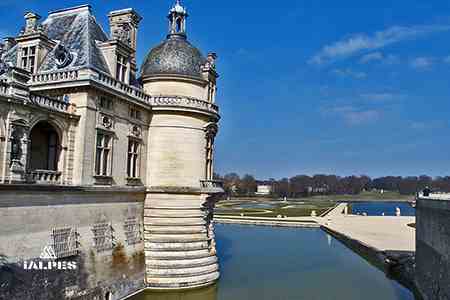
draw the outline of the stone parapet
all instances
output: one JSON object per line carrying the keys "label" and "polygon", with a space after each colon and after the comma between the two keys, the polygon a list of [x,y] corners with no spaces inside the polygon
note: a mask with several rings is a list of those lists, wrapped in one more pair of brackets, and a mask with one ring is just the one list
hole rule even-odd
{"label": "stone parapet", "polygon": [[418,197],[417,202],[416,211],[416,278],[417,284],[425,300],[438,299],[450,299],[450,199],[450,195],[441,194],[433,200],[433,193],[428,197]]}

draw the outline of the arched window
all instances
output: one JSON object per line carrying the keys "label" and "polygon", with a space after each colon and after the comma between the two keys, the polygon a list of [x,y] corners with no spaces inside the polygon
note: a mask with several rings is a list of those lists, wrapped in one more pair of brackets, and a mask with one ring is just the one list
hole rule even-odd
{"label": "arched window", "polygon": [[213,157],[214,137],[210,136],[211,137],[207,137],[206,150],[206,180],[212,180],[213,178]]}
{"label": "arched window", "polygon": [[178,33],[182,32],[182,20],[181,18],[177,18],[176,21],[176,32]]}
{"label": "arched window", "polygon": [[35,125],[31,131],[30,138],[31,142],[30,161],[30,166],[31,170],[44,170],[57,171],[60,151],[60,141],[57,132],[53,126],[49,123],[45,121],[41,121]]}

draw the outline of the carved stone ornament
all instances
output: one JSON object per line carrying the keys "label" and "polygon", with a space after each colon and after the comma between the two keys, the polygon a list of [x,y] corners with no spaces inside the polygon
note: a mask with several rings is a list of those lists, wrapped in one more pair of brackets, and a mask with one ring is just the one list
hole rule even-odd
{"label": "carved stone ornament", "polygon": [[72,54],[70,53],[66,47],[60,44],[56,47],[55,52],[56,63],[58,68],[63,68],[67,66],[72,62],[73,58]]}
{"label": "carved stone ornament", "polygon": [[22,157],[23,153],[22,150],[22,140],[24,133],[24,128],[20,126],[16,126],[14,125],[10,128],[12,129],[11,134],[11,161],[20,161]]}
{"label": "carved stone ornament", "polygon": [[112,122],[111,118],[107,116],[102,116],[101,119],[102,124],[104,127],[109,129],[112,128],[113,123]]}
{"label": "carved stone ornament", "polygon": [[209,124],[205,127],[206,136],[204,136],[208,139],[212,138],[213,139],[214,139],[218,132],[218,128],[217,124],[213,123]]}
{"label": "carved stone ornament", "polygon": [[122,24],[119,28],[114,31],[114,38],[123,42],[129,45],[131,44],[131,40],[130,33],[131,29],[129,25],[125,23],[126,24]]}
{"label": "carved stone ornament", "polygon": [[131,134],[136,137],[141,137],[142,131],[140,127],[136,125],[133,125],[131,129]]}
{"label": "carved stone ornament", "polygon": [[11,68],[11,67],[8,63],[3,61],[3,60],[0,55],[0,76],[9,72]]}

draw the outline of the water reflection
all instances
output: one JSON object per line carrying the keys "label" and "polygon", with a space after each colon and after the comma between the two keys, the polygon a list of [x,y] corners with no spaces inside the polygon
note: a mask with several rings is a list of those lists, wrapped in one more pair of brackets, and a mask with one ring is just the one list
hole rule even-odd
{"label": "water reflection", "polygon": [[217,285],[201,290],[187,291],[176,293],[149,293],[136,297],[131,300],[213,300],[272,300],[277,299],[324,300],[344,299],[349,300],[410,300],[415,299],[411,292],[396,282],[387,278],[385,274],[371,265],[331,236],[318,229],[279,228],[217,224],[216,229],[217,247],[221,271],[221,277]]}
{"label": "water reflection", "polygon": [[141,294],[130,299],[131,300],[217,300],[217,284],[209,287],[201,289],[190,290],[181,292],[145,292]]}

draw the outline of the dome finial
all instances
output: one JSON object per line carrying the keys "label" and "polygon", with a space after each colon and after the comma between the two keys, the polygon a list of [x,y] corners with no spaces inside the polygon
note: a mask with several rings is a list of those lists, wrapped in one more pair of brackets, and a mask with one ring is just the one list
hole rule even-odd
{"label": "dome finial", "polygon": [[176,2],[172,8],[170,9],[168,17],[169,21],[169,32],[168,37],[181,37],[186,38],[186,19],[188,16],[187,10],[183,7],[180,0],[176,0]]}

